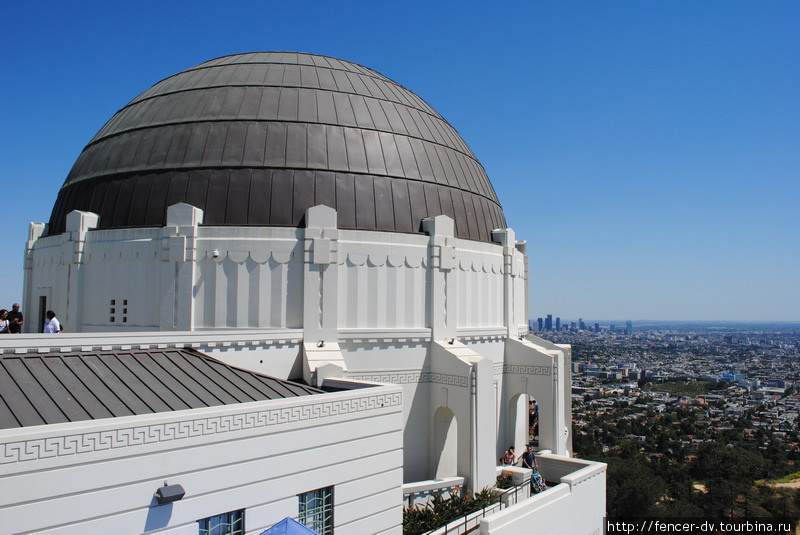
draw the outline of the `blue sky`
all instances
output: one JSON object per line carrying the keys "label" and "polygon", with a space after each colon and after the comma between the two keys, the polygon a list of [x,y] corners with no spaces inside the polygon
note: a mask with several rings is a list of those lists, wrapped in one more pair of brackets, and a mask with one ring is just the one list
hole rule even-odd
{"label": "blue sky", "polygon": [[551,313],[566,319],[800,320],[800,32],[800,3],[792,1],[617,1],[488,3],[484,2],[338,2],[74,2],[12,3],[4,6],[3,71],[0,87],[0,176],[4,188],[0,204],[7,225],[0,235],[0,307],[22,298],[22,251],[29,221],[46,221],[63,180],[85,144],[118,109],[157,81],[208,59],[232,53],[265,50],[295,50],[344,58],[373,68],[422,96],[459,131],[488,171],[512,228],[529,243],[532,317]]}

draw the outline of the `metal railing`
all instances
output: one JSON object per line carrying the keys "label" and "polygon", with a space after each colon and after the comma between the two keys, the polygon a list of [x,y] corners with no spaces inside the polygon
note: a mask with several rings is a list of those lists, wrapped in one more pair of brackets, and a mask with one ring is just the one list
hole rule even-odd
{"label": "metal railing", "polygon": [[[478,510],[467,514],[445,525],[425,533],[424,535],[466,535],[474,532],[479,529],[481,519],[487,516],[495,513],[503,509],[519,503],[522,492],[522,499],[530,498],[530,494],[525,494],[526,489],[530,487],[531,478],[527,477],[520,484],[506,489],[498,489],[502,493],[497,502]],[[502,498],[509,497],[504,501]]]}

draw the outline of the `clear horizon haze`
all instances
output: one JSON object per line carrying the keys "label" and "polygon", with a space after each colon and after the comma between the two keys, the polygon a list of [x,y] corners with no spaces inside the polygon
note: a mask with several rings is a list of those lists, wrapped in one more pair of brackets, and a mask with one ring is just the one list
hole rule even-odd
{"label": "clear horizon haze", "polygon": [[0,238],[0,308],[22,299],[22,259],[29,221],[48,221],[57,193],[84,146],[119,109],[158,81],[212,58],[236,53],[274,50],[307,52],[341,58],[370,67],[421,96],[455,127],[484,166],[518,240],[527,240],[530,271],[530,316],[677,320],[800,321],[800,3],[791,1],[601,2],[588,1],[504,3],[450,2],[151,2],[9,3],[4,10],[4,73],[1,85],[0,174],[4,188],[0,203],[7,224]]}

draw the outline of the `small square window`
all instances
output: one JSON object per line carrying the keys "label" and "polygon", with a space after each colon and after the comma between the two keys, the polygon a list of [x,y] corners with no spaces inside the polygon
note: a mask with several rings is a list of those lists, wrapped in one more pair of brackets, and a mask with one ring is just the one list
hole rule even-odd
{"label": "small square window", "polygon": [[128,309],[127,308],[123,308],[123,313],[126,314],[128,313]]}
{"label": "small square window", "polygon": [[110,305],[114,306],[116,303],[117,302],[113,299],[111,300],[110,301]]}
{"label": "small square window", "polygon": [[116,313],[116,309],[114,308],[110,308],[110,312],[111,314],[115,314]]}
{"label": "small square window", "polygon": [[244,535],[244,510],[238,510],[206,518],[198,521],[199,535]]}
{"label": "small square window", "polygon": [[298,522],[315,531],[321,535],[333,535],[333,487],[327,487],[308,492],[298,495],[299,503]]}
{"label": "small square window", "polygon": [[123,317],[123,323],[127,323],[127,317]]}
{"label": "small square window", "polygon": [[123,301],[123,305],[127,305],[128,304],[128,300],[126,299],[124,300]]}
{"label": "small square window", "polygon": [[115,322],[115,317],[113,316],[110,317],[110,321],[111,323]]}

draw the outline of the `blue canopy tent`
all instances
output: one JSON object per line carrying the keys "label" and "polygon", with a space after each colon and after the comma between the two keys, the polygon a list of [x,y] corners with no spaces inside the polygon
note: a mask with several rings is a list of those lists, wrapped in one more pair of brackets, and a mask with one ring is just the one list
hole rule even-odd
{"label": "blue canopy tent", "polygon": [[261,533],[260,535],[319,535],[318,533],[301,524],[295,520],[289,517],[287,517]]}

